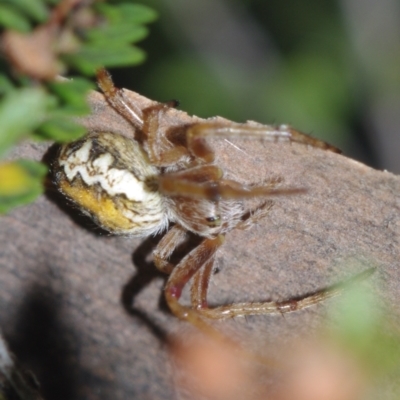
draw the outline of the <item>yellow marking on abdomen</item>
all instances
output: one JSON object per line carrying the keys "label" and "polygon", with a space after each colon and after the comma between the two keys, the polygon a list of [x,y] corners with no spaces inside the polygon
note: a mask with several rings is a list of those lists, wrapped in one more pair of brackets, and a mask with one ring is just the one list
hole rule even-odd
{"label": "yellow marking on abdomen", "polygon": [[59,183],[60,188],[64,194],[76,203],[82,209],[95,217],[100,226],[108,231],[122,233],[126,232],[127,233],[136,227],[137,225],[123,214],[116,206],[116,205],[112,199],[97,192],[84,187],[81,185],[72,185],[66,180],[61,180]]}

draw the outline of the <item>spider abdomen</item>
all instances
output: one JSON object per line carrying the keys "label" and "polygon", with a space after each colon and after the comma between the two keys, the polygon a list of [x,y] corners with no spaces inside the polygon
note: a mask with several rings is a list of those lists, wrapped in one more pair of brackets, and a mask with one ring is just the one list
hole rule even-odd
{"label": "spider abdomen", "polygon": [[163,230],[168,223],[162,196],[158,191],[158,169],[149,163],[147,156],[136,141],[111,133],[91,133],[82,139],[62,147],[55,166],[55,175],[56,183],[62,193],[72,200],[80,209],[104,229],[112,233],[136,236],[145,236]]}

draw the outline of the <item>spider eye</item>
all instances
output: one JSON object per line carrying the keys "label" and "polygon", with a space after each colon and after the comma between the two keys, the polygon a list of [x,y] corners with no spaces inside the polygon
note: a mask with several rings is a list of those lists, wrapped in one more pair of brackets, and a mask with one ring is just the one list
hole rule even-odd
{"label": "spider eye", "polygon": [[207,223],[210,227],[214,227],[222,225],[221,224],[221,217],[218,215],[214,216],[213,216],[206,218]]}

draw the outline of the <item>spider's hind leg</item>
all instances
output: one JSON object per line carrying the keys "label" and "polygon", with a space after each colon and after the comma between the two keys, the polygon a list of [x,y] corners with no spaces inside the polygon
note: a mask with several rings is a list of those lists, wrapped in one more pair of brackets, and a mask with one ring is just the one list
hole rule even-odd
{"label": "spider's hind leg", "polygon": [[[213,270],[215,260],[214,256],[208,260],[203,267],[197,271],[193,278],[193,282],[191,288],[191,302],[192,308],[199,310],[203,314],[203,310],[209,310],[207,298],[209,284]],[[273,205],[273,201],[266,201],[255,208],[247,211],[243,214],[240,222],[234,227],[243,230],[249,229],[260,220],[266,217]]]}
{"label": "spider's hind leg", "polygon": [[154,263],[159,271],[169,274],[173,271],[174,266],[169,260],[172,254],[179,245],[183,243],[187,238],[187,231],[180,226],[179,225],[175,225],[164,235],[153,252]]}
{"label": "spider's hind leg", "polygon": [[206,333],[223,342],[226,340],[225,336],[204,321],[198,310],[181,304],[179,300],[182,294],[183,289],[192,277],[205,266],[212,267],[215,253],[222,244],[224,240],[224,236],[220,235],[212,239],[204,239],[199,246],[198,246],[182,259],[180,263],[173,269],[165,286],[165,297],[168,305],[174,315],[181,319],[189,322]]}
{"label": "spider's hind leg", "polygon": [[[282,314],[297,311],[314,305],[341,294],[345,290],[355,284],[369,277],[374,271],[374,269],[368,269],[346,281],[336,284],[300,298],[287,300],[276,302],[272,301],[264,302],[259,302],[237,303],[209,308],[206,302],[205,308],[197,301],[197,311],[204,317],[212,319],[223,319],[232,318],[238,316],[256,315],[277,314]],[[201,282],[195,287],[196,293],[192,293],[192,302],[205,297],[207,292],[211,271],[207,271],[209,275],[207,276],[203,273],[201,276]]]}

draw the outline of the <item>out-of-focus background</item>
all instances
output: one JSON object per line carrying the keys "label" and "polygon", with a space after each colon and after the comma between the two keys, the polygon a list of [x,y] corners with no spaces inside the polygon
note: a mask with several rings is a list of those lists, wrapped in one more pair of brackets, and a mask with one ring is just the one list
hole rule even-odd
{"label": "out-of-focus background", "polygon": [[266,124],[277,123],[289,123],[298,129],[328,141],[341,148],[345,154],[376,168],[388,170],[395,173],[400,173],[400,159],[398,155],[400,148],[400,2],[396,0],[284,0],[141,0],[142,4],[149,5],[159,13],[159,20],[150,26],[150,36],[140,44],[149,56],[143,66],[113,71],[116,83],[159,101],[178,99],[181,103],[181,108],[189,113],[204,117],[219,115],[236,121],[255,120]]}

